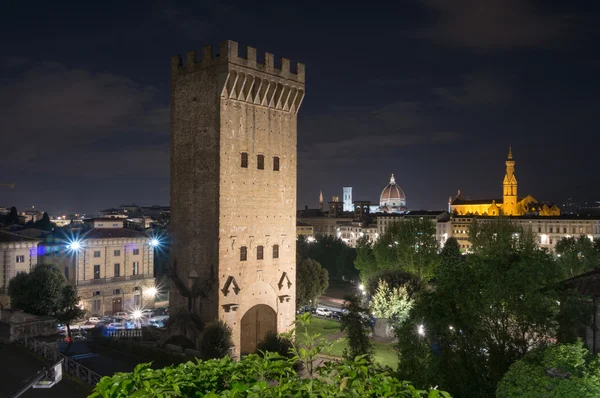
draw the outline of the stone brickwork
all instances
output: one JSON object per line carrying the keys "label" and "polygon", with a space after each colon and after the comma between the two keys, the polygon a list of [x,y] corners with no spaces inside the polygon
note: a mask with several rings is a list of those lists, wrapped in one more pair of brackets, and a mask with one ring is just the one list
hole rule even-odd
{"label": "stone brickwork", "polygon": [[304,96],[305,73],[303,64],[296,64],[296,70],[292,73],[289,60],[282,57],[279,68],[274,67],[274,55],[266,53],[264,64],[257,62],[256,49],[248,47],[246,57],[239,56],[237,42],[226,41],[221,44],[219,56],[214,56],[212,46],[203,48],[202,60],[197,60],[195,51],[189,52],[184,65],[179,55],[172,58],[171,140],[171,182],[172,258],[173,280],[170,296],[171,316],[183,311],[197,314],[205,323],[218,318],[232,326],[235,346],[251,352],[256,342],[267,329],[282,332],[289,329],[294,319],[295,307],[296,168],[297,162],[296,136],[297,114]]}

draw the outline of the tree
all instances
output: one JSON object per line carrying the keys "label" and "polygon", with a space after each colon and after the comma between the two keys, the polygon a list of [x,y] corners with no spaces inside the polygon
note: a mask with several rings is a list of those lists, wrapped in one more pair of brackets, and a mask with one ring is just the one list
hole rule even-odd
{"label": "tree", "polygon": [[542,397],[547,398],[567,398],[596,397],[600,396],[600,361],[589,352],[581,343],[552,345],[533,350],[519,360],[513,363],[500,382],[496,391],[496,397],[501,398],[519,397],[530,398]]}
{"label": "tree", "polygon": [[367,308],[362,307],[360,298],[355,295],[345,297],[345,303],[343,307],[345,311],[342,314],[340,322],[340,330],[346,333],[348,341],[348,348],[344,349],[343,356],[347,359],[351,360],[361,355],[365,355],[370,358],[374,352],[369,337],[371,330],[371,323],[369,314]]}
{"label": "tree", "polygon": [[351,280],[357,277],[358,273],[354,266],[354,262],[356,257],[356,250],[347,246],[341,239],[328,235],[317,237],[316,241],[312,241],[302,238],[297,240],[297,260],[302,260],[308,258],[313,259],[323,266],[328,271],[330,279],[345,280]]}
{"label": "tree", "polygon": [[60,308],[62,298],[63,288],[67,282],[65,276],[56,265],[44,264],[37,264],[29,274],[15,278],[9,282],[9,295],[11,298],[11,305],[33,315],[55,315]]}
{"label": "tree", "polygon": [[204,360],[222,358],[229,355],[230,348],[233,347],[232,334],[231,328],[222,320],[218,320],[207,324],[202,332],[200,342],[200,347],[201,358]]}
{"label": "tree", "polygon": [[370,308],[374,315],[379,318],[385,318],[395,329],[405,322],[408,317],[413,304],[410,298],[406,286],[390,288],[388,283],[384,280],[380,280],[377,289],[370,302]]}
{"label": "tree", "polygon": [[85,310],[79,307],[80,300],[77,294],[77,289],[68,283],[63,286],[59,308],[56,314],[56,317],[59,322],[66,324],[67,328],[68,341],[72,342],[71,335],[70,323],[77,319],[82,318],[85,314]]}
{"label": "tree", "polygon": [[64,275],[56,265],[44,264],[39,264],[29,273],[19,272],[9,283],[8,293],[11,299],[11,306],[22,310],[33,315],[48,316],[54,316],[58,320],[67,324],[68,337],[71,338],[70,323],[75,320],[84,316],[85,311],[79,307],[79,299],[76,288],[67,281]]}
{"label": "tree", "polygon": [[52,231],[53,227],[53,225],[50,220],[49,216],[47,212],[44,212],[42,217],[43,218],[34,223],[34,227],[47,231]]}
{"label": "tree", "polygon": [[8,225],[18,224],[19,222],[19,218],[18,213],[16,207],[12,206],[10,210],[5,219],[5,223]]}
{"label": "tree", "polygon": [[369,251],[369,246],[365,245],[357,249],[357,261],[356,266],[361,272],[361,278],[365,281],[370,280],[380,272],[387,269],[399,269],[411,274],[421,281],[427,281],[433,277],[439,260],[437,241],[435,235],[435,225],[431,220],[424,218],[411,218],[406,220],[393,223],[389,225],[386,231],[372,247],[372,255]]}
{"label": "tree", "polygon": [[296,303],[298,307],[317,303],[318,298],[324,293],[328,286],[328,271],[322,267],[318,262],[309,258],[310,259],[303,259],[297,267],[296,276]]}
{"label": "tree", "polygon": [[563,278],[567,279],[574,276],[582,274],[600,266],[600,249],[597,243],[595,244],[585,236],[563,238],[557,242],[555,250],[557,255],[557,260],[563,273]]}
{"label": "tree", "polygon": [[456,397],[493,396],[497,383],[513,362],[521,358],[530,350],[546,343],[558,335],[560,316],[559,303],[565,294],[558,285],[562,275],[553,256],[537,248],[531,232],[513,225],[508,220],[500,218],[483,223],[475,223],[471,231],[474,253],[460,261],[454,242],[444,251],[433,289],[421,292],[417,297],[409,319],[398,332],[400,357],[399,371],[402,376],[418,383],[425,381],[439,385],[448,390]]}

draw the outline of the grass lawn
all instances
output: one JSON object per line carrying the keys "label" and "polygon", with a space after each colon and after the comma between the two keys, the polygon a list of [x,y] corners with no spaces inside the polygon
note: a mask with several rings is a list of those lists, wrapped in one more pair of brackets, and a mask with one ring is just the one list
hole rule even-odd
{"label": "grass lawn", "polygon": [[[307,328],[310,335],[318,333],[325,338],[336,341],[331,348],[328,354],[341,357],[343,351],[347,346],[347,339],[340,334],[339,326],[340,326],[338,322],[331,320],[313,317],[310,324]],[[389,366],[396,370],[398,359],[397,354],[393,346],[394,342],[385,342],[372,340],[373,347],[375,352],[374,357],[375,361],[385,366]],[[301,332],[297,335],[301,339],[302,337]]]}

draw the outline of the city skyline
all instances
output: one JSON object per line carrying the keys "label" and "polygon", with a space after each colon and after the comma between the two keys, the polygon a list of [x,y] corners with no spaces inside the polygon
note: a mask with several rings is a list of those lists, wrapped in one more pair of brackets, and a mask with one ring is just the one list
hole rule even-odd
{"label": "city skyline", "polygon": [[307,97],[298,121],[298,208],[317,207],[319,190],[327,203],[333,195],[341,196],[343,186],[352,186],[354,199],[376,201],[392,173],[406,194],[408,209],[444,209],[459,188],[465,196],[498,197],[507,147],[512,144],[519,183],[540,200],[562,204],[569,196],[580,202],[597,200],[599,180],[592,167],[594,135],[600,125],[596,118],[598,81],[594,77],[600,61],[599,52],[593,45],[599,34],[591,29],[599,11],[576,1],[559,7],[514,0],[494,1],[494,7],[484,7],[472,0],[459,0],[452,9],[440,1],[422,0],[367,11],[347,5],[344,9],[330,5],[311,6],[263,5],[252,8],[243,3],[212,3],[191,7],[183,3],[155,1],[148,7],[119,6],[119,17],[115,19],[116,2],[106,2],[100,10],[90,5],[42,5],[32,10],[12,3],[0,17],[4,55],[0,60],[1,110],[7,148],[0,164],[8,172],[0,183],[16,183],[15,189],[0,186],[0,205],[32,206],[55,213],[91,212],[129,202],[169,204],[169,56],[209,44],[217,46],[223,36],[257,48],[259,59],[266,50],[306,63]]}

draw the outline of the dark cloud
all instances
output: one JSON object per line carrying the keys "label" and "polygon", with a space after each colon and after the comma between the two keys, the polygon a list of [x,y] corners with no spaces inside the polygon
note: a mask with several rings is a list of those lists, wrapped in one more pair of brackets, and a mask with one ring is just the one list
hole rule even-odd
{"label": "dark cloud", "polygon": [[476,50],[495,50],[525,47],[535,47],[545,45],[565,34],[568,26],[568,17],[561,15],[555,15],[547,14],[538,9],[528,0],[418,0],[424,5],[430,9],[434,14],[435,21],[431,25],[418,33],[418,37],[430,39],[441,44],[464,47]]}
{"label": "dark cloud", "polygon": [[455,84],[448,85],[443,87],[436,87],[433,91],[443,100],[448,103],[461,106],[482,105],[495,105],[505,103],[513,98],[514,94],[514,85],[510,78],[501,72],[478,72],[462,75]]}
{"label": "dark cloud", "polygon": [[[93,72],[79,68],[70,68],[54,62],[30,63],[23,59],[18,63],[19,68],[0,88],[0,118],[3,122],[3,137],[10,145],[11,150],[5,151],[0,161],[0,166],[11,171],[9,179],[17,184],[19,192],[28,193],[32,178],[40,181],[38,189],[52,193],[52,186],[62,179],[69,178],[94,180],[100,186],[114,178],[129,175],[134,186],[137,177],[146,174],[168,178],[169,146],[169,107],[157,100],[157,89],[142,85],[128,78],[111,74]],[[44,199],[50,202],[57,199],[45,195]],[[4,65],[17,65],[9,59]]]}
{"label": "dark cloud", "polygon": [[[301,128],[303,134],[300,138],[299,157],[303,167],[311,169],[327,168],[331,171],[333,166],[344,167],[356,162],[359,157],[362,161],[372,158],[382,159],[395,157],[395,150],[406,147],[455,141],[460,138],[459,133],[441,129],[435,121],[428,117],[428,110],[422,102],[394,102],[382,105],[344,106],[333,107],[322,114],[309,118]],[[303,144],[308,137],[309,144]]]}

